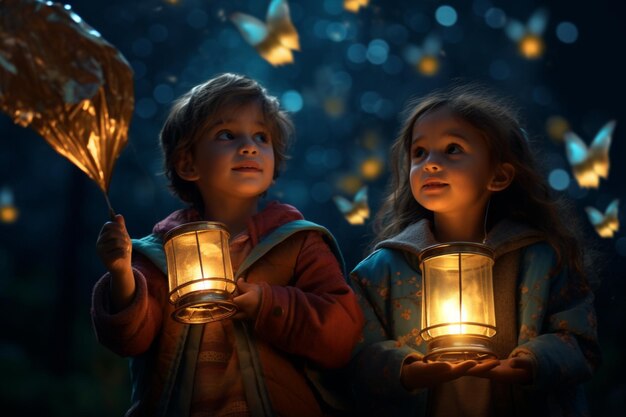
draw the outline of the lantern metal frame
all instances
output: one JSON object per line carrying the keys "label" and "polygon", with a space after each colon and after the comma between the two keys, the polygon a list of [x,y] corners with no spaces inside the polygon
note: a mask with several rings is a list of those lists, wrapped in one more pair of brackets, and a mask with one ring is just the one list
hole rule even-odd
{"label": "lantern metal frame", "polygon": [[[423,340],[428,341],[427,351],[423,361],[444,361],[481,360],[497,358],[491,347],[491,339],[497,331],[495,324],[495,305],[492,305],[494,313],[493,324],[462,320],[431,325],[424,327],[419,332]],[[418,258],[422,276],[422,323],[429,323],[428,311],[429,305],[426,299],[428,293],[427,282],[425,275],[424,262],[431,258],[452,255],[458,255],[458,261],[459,315],[462,316],[463,297],[462,254],[474,254],[484,256],[492,260],[492,265],[495,258],[493,250],[486,245],[474,242],[449,242],[451,243],[438,244],[427,247],[421,251]],[[432,337],[429,333],[434,329],[448,326],[472,326],[472,328],[484,328],[488,332],[494,332],[489,336],[478,334],[451,334]],[[493,275],[491,277],[492,303],[493,301]]]}
{"label": "lantern metal frame", "polygon": [[[168,283],[170,287],[168,296],[169,302],[175,306],[172,315],[173,320],[186,324],[201,324],[225,319],[235,314],[239,310],[233,300],[233,293],[236,286],[235,281],[226,277],[205,277],[187,281],[171,289],[170,267],[176,267],[168,264]],[[172,229],[165,234],[163,240],[164,249],[169,241],[186,234],[194,233],[196,238],[196,245],[201,274],[203,277],[202,255],[197,232],[208,231],[217,231],[226,236],[220,236],[228,242],[230,234],[224,224],[219,222],[199,221],[183,224]],[[210,289],[196,290],[179,297],[175,297],[186,288],[202,282],[217,282],[221,281],[234,287],[232,292],[226,290]],[[223,270],[232,272],[228,243],[222,250]],[[176,256],[174,252],[174,260]]]}

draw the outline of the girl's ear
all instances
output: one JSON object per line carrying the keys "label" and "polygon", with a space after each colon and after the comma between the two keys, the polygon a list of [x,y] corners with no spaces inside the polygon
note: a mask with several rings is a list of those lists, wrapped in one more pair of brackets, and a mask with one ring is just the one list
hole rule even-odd
{"label": "girl's ear", "polygon": [[501,191],[505,189],[510,185],[514,178],[515,174],[515,169],[512,164],[508,163],[501,163],[496,169],[493,177],[490,184],[488,186],[488,190],[496,192]]}
{"label": "girl's ear", "polygon": [[187,151],[182,153],[179,157],[175,164],[175,169],[178,176],[187,181],[195,181],[199,178],[191,153]]}

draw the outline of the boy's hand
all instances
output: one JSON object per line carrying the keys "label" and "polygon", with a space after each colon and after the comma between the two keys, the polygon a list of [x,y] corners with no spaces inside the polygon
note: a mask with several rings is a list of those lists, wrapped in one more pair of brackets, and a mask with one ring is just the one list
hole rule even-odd
{"label": "boy's hand", "polygon": [[501,382],[519,384],[528,384],[532,382],[533,366],[532,360],[526,356],[520,356],[499,361],[499,365],[486,370],[476,370],[472,369],[467,373],[470,375],[492,379]]}
{"label": "boy's hand", "polygon": [[245,319],[256,320],[260,306],[262,291],[260,285],[247,282],[240,277],[237,282],[238,295],[234,297],[233,301],[237,306],[239,310],[233,317],[235,319]]}
{"label": "boy's hand", "polygon": [[497,365],[497,360],[496,363],[489,362],[481,363],[471,360],[458,362],[454,363],[450,362],[426,362],[416,359],[412,362],[408,362],[410,357],[401,368],[401,382],[408,391],[425,388],[456,379],[457,378],[469,374],[469,370],[476,367],[480,367],[483,372]]}
{"label": "boy's hand", "polygon": [[97,239],[96,248],[98,255],[106,268],[112,275],[121,276],[131,272],[131,260],[132,244],[126,228],[124,219],[122,215],[116,214],[114,222],[109,221],[104,224]]}

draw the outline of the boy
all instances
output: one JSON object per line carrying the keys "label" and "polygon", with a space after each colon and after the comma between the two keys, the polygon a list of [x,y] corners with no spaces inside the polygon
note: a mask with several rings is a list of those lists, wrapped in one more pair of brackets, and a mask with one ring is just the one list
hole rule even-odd
{"label": "boy", "polygon": [[[120,355],[132,357],[133,404],[127,415],[247,416],[252,415],[314,416],[323,415],[322,407],[305,374],[305,367],[336,368],[345,365],[359,336],[363,319],[354,295],[344,278],[339,263],[320,232],[308,229],[292,234],[257,261],[237,283],[238,292],[234,299],[239,311],[233,318],[200,325],[184,325],[172,320],[165,274],[132,244],[120,215],[104,225],[97,242],[97,251],[108,271],[94,287],[92,315],[96,334],[101,343]],[[167,177],[175,194],[191,207],[177,211],[155,225],[152,236],[161,237],[174,226],[193,221],[206,220],[223,222],[231,233],[230,250],[234,272],[257,244],[279,227],[303,217],[294,207],[274,202],[259,210],[259,198],[264,195],[278,174],[284,159],[292,124],[274,99],[254,80],[234,74],[222,74],[196,87],[176,101],[161,132],[161,141]]]}

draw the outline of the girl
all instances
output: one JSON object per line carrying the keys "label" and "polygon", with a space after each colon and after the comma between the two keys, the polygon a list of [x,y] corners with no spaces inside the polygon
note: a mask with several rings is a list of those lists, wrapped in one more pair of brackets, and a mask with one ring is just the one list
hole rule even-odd
{"label": "girl", "polygon": [[[548,186],[540,174],[529,148],[528,141],[513,113],[503,100],[476,86],[457,87],[436,92],[411,105],[402,130],[393,145],[391,159],[393,171],[388,194],[377,217],[374,252],[359,264],[351,274],[366,320],[363,339],[353,353],[353,387],[362,413],[370,415],[447,416],[579,415],[585,412],[584,392],[580,383],[590,377],[599,359],[592,296],[583,270],[581,249],[569,223],[566,228],[560,203],[551,198]],[[482,362],[464,361],[458,363],[422,361],[427,347],[420,335],[422,282],[418,261],[420,251],[431,244],[451,241],[483,242],[495,251],[494,290],[497,332],[492,341],[498,360]]]}

